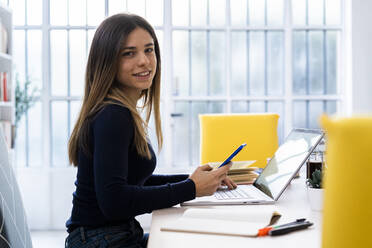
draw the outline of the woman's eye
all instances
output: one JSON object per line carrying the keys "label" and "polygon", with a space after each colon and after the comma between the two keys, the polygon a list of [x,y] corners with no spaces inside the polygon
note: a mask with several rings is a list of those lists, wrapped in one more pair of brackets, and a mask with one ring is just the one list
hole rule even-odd
{"label": "woman's eye", "polygon": [[154,51],[154,49],[152,48],[148,48],[144,51],[147,53],[150,53]]}
{"label": "woman's eye", "polygon": [[131,52],[126,52],[122,53],[122,56],[128,57],[129,56],[133,56],[134,54],[134,52],[130,51]]}

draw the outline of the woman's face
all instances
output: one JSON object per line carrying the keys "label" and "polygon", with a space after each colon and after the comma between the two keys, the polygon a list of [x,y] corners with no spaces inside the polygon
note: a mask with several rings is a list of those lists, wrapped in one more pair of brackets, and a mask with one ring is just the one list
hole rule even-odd
{"label": "woman's face", "polygon": [[137,28],[130,33],[124,46],[121,48],[118,66],[117,80],[124,85],[126,92],[131,98],[138,99],[143,89],[144,90],[150,88],[151,84],[156,72],[157,61],[155,51],[155,47],[154,42],[150,34],[145,30],[141,28]]}

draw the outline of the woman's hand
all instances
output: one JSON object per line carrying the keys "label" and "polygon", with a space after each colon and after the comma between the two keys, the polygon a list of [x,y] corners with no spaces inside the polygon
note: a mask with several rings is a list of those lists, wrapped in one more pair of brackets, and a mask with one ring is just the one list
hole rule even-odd
{"label": "woman's hand", "polygon": [[227,173],[230,168],[232,164],[231,162],[224,166],[215,170],[212,170],[213,168],[207,164],[199,167],[195,170],[189,178],[194,182],[196,190],[196,197],[212,195],[217,189],[224,181],[231,185],[230,181],[226,181],[227,177]]}
{"label": "woman's hand", "polygon": [[236,189],[237,185],[235,182],[228,177],[226,177],[222,182],[222,186],[227,186],[229,190]]}

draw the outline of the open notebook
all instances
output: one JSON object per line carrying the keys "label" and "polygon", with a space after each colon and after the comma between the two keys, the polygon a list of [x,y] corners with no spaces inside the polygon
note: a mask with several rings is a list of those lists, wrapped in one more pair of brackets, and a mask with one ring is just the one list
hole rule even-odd
{"label": "open notebook", "polygon": [[258,234],[258,230],[267,226],[275,224],[281,215],[273,208],[267,209],[221,209],[201,209],[195,208],[193,209],[187,209],[181,217],[175,221],[166,223],[161,227],[161,231],[183,232],[192,233],[223,235],[250,237],[256,237]]}

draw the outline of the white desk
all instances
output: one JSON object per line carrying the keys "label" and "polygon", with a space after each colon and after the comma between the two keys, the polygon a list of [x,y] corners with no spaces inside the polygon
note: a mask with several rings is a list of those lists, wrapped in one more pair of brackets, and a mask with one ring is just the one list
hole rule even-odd
{"label": "white desk", "polygon": [[[321,230],[322,212],[312,211],[307,200],[306,187],[303,174],[300,179],[294,179],[275,205],[282,216],[279,223],[284,223],[293,221],[298,218],[306,218],[315,224],[307,229],[294,232],[281,236],[271,237],[269,236],[257,238],[235,237],[230,236],[212,235],[169,232],[160,231],[160,228],[164,222],[175,220],[181,216],[187,207],[175,207],[159,210],[153,212],[148,248],[160,248],[175,247],[180,248],[185,247],[190,248],[207,247],[220,248],[232,247],[236,248],[243,247],[241,248],[253,247],[257,248],[264,247],[291,247],[312,248],[321,246]],[[212,208],[227,208],[233,210],[238,208],[253,209],[271,207],[263,205],[254,205],[252,206],[246,205],[244,206],[217,206]]]}

